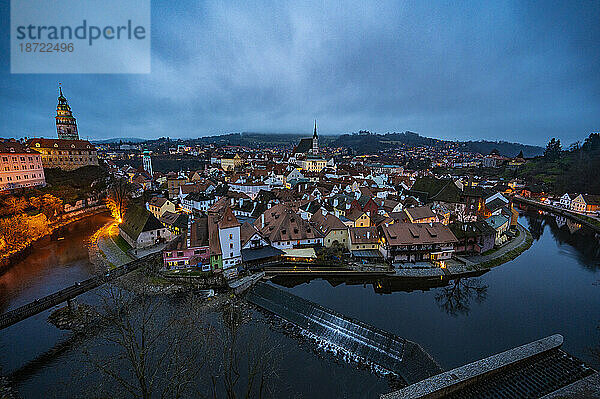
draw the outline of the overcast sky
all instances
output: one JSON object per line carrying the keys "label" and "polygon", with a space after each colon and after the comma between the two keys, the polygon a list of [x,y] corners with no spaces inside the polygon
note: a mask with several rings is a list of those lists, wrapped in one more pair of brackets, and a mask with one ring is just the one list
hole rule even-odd
{"label": "overcast sky", "polygon": [[117,137],[194,137],[242,131],[310,133],[316,117],[321,134],[339,134],[365,129],[380,133],[409,130],[434,138],[504,140],[543,145],[554,135],[568,144],[600,129],[600,1],[534,2],[435,2],[413,1],[298,2],[152,1],[152,74],[142,75],[10,75],[9,44],[9,1],[0,0],[0,100],[3,113],[0,137],[55,136],[54,115],[59,80],[72,107],[82,137],[98,139]]}

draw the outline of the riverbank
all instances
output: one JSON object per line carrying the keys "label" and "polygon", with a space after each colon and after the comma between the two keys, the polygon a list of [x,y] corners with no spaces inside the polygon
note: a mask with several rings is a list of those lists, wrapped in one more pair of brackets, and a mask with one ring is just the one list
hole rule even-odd
{"label": "riverbank", "polygon": [[[487,254],[465,257],[456,255],[441,267],[427,267],[391,268],[389,264],[382,263],[365,265],[354,262],[349,262],[344,265],[327,265],[319,263],[310,263],[291,266],[283,262],[274,269],[272,265],[265,269],[267,279],[276,276],[299,277],[297,276],[321,278],[329,276],[364,277],[369,278],[377,276],[385,278],[404,279],[412,281],[454,279],[479,276],[496,267],[512,260],[531,247],[533,240],[530,232],[521,225],[517,224],[517,234],[513,239],[502,246],[491,251]],[[154,275],[145,277],[147,281],[156,291],[173,290],[175,286],[185,286],[189,289],[223,289],[228,287],[227,281],[222,276],[190,269],[170,271],[155,271]],[[97,259],[94,263],[102,265],[104,271],[129,262],[133,259],[131,253],[120,246],[114,239],[117,233],[114,223],[104,227],[97,235],[96,240],[95,253],[91,253],[90,259]]]}
{"label": "riverbank", "polygon": [[[399,268],[389,273],[389,277],[396,277],[416,280],[417,279],[455,279],[465,277],[479,276],[493,268],[513,260],[528,249],[533,245],[533,238],[528,230],[519,224],[517,224],[518,236],[501,247],[494,250],[487,255],[466,256],[454,255],[452,260],[446,261],[445,267],[413,268]],[[373,266],[379,271],[384,265]]]}
{"label": "riverbank", "polygon": [[567,217],[590,228],[596,232],[600,234],[600,221],[594,218],[571,211],[566,209],[547,204],[537,201],[524,198],[516,195],[513,197],[513,201],[528,205],[557,214]]}
{"label": "riverbank", "polygon": [[61,215],[57,220],[49,224],[46,231],[38,236],[34,237],[29,241],[24,243],[18,248],[0,255],[0,275],[4,273],[7,269],[11,267],[11,264],[27,255],[34,244],[45,237],[49,236],[59,229],[78,221],[88,217],[107,212],[107,209],[105,205],[99,205],[99,206],[87,208]]}

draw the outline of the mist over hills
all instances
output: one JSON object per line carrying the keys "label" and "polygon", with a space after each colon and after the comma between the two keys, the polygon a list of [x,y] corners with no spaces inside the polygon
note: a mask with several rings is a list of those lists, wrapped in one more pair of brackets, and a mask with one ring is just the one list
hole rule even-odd
{"label": "mist over hills", "polygon": [[[366,131],[357,133],[337,135],[319,135],[320,146],[343,147],[351,148],[354,153],[365,154],[392,148],[399,148],[407,146],[419,146],[442,147],[452,145],[462,151],[487,155],[493,150],[497,150],[502,156],[515,157],[522,151],[525,157],[535,157],[543,154],[544,148],[536,146],[504,141],[490,141],[486,140],[472,141],[451,141],[425,137],[413,132],[377,134]],[[296,145],[301,138],[312,136],[308,134],[288,134],[276,133],[242,132],[202,137],[191,139],[173,139],[163,138],[155,140],[148,140],[149,143],[167,139],[176,144],[205,144],[244,146],[259,148],[272,147],[290,147]],[[146,140],[127,138],[115,138],[110,140],[94,141],[99,144],[120,142],[139,143]]]}

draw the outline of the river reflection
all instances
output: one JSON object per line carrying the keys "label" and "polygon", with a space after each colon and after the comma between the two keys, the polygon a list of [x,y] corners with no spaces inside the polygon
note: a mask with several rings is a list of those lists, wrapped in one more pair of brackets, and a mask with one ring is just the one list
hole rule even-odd
{"label": "river reflection", "polygon": [[471,309],[471,301],[480,304],[487,298],[488,286],[483,283],[481,279],[473,278],[460,278],[453,281],[447,286],[436,291],[435,300],[439,307],[448,314],[453,316],[464,315],[468,315]]}
{"label": "river reflection", "polygon": [[108,216],[97,215],[69,225],[36,242],[29,253],[21,260],[17,261],[0,276],[0,311],[4,312],[29,302],[41,296],[49,294],[88,277],[93,274],[94,268],[89,259],[87,245],[90,235],[109,220]]}
{"label": "river reflection", "polygon": [[600,269],[600,235],[589,228],[562,216],[549,214],[536,216],[535,214],[528,213],[526,217],[531,227],[531,231],[534,239],[538,240],[546,227],[550,230],[552,236],[558,244],[575,256],[581,265],[595,271]]}
{"label": "river reflection", "polygon": [[[531,248],[515,259],[479,277],[456,280],[429,280],[419,283],[387,278],[370,280],[348,279],[313,280],[285,278],[277,278],[272,281],[292,293],[353,318],[419,343],[446,370],[555,333],[565,336],[564,349],[595,367],[600,366],[591,349],[599,343],[597,327],[600,321],[600,287],[594,285],[600,271],[600,245],[597,235],[586,228],[552,216],[531,212],[523,214],[519,221],[531,230],[535,240]],[[282,347],[280,378],[282,396],[315,397],[374,397],[388,389],[386,382],[366,372],[316,356],[294,339],[272,330],[267,340]],[[23,278],[15,274],[2,282],[1,302],[5,309],[26,302],[37,293],[63,287],[93,271],[87,259],[78,259],[85,238],[73,245],[60,241],[54,243],[68,248],[39,247],[21,263]],[[32,318],[3,331],[0,337],[0,345],[6,349],[2,362],[5,368],[17,368],[55,344],[56,329],[46,323],[44,314],[37,319]],[[44,394],[46,387],[56,383],[56,376],[72,374],[70,359],[77,356],[78,349],[74,347],[55,361],[34,374],[17,386],[23,397],[38,397]],[[178,304],[166,304],[165,312],[185,312]]]}

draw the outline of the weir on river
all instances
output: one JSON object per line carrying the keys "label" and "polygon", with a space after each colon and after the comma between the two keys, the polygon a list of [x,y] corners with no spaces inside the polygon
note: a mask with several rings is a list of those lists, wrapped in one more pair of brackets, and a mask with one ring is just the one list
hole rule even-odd
{"label": "weir on river", "polygon": [[266,283],[257,283],[248,293],[247,298],[250,302],[272,313],[285,319],[319,339],[343,352],[349,353],[359,358],[377,365],[400,376],[409,384],[417,382],[437,374],[443,371],[437,363],[418,344],[367,324],[350,318],[322,306],[289,293]]}

